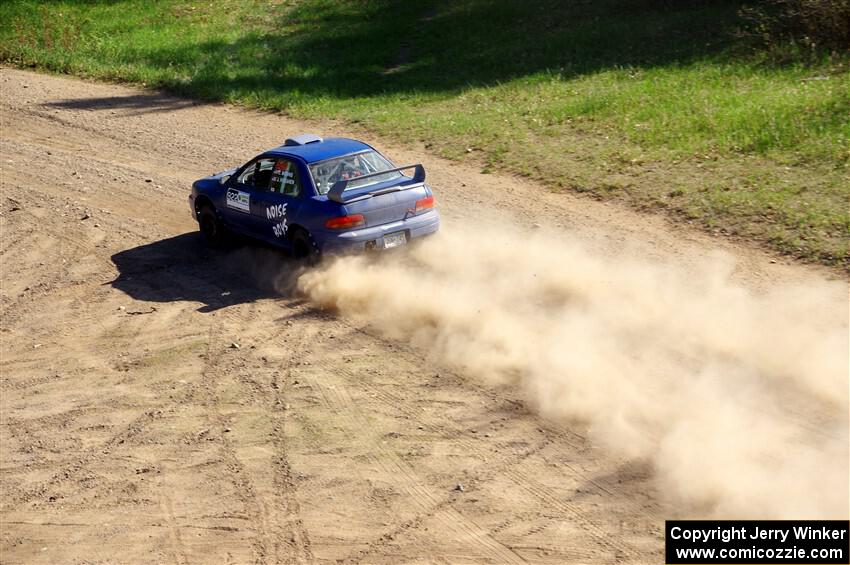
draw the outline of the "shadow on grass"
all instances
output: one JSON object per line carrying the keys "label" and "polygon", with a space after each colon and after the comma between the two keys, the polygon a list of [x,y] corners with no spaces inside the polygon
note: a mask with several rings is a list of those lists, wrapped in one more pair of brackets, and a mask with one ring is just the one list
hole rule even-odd
{"label": "shadow on grass", "polygon": [[272,19],[273,24],[242,35],[232,43],[216,37],[184,48],[165,47],[149,49],[138,54],[145,64],[158,69],[176,69],[180,79],[163,76],[161,85],[178,92],[209,99],[254,100],[261,106],[284,108],[293,103],[323,96],[345,98],[408,93],[452,94],[469,86],[493,85],[539,73],[565,78],[611,69],[684,64],[715,55],[725,48],[737,22],[738,0],[596,0],[518,2],[511,0],[422,1],[380,0],[369,2],[335,2],[328,0],[313,0],[301,3]]}
{"label": "shadow on grass", "polygon": [[207,247],[198,233],[188,233],[143,245],[117,253],[111,257],[120,274],[109,284],[137,300],[158,303],[181,301],[192,301],[202,303],[199,312],[210,312],[233,305],[251,302],[266,298],[294,298],[294,284],[300,268],[287,256],[281,252],[250,241],[238,241],[227,249],[215,250]]}

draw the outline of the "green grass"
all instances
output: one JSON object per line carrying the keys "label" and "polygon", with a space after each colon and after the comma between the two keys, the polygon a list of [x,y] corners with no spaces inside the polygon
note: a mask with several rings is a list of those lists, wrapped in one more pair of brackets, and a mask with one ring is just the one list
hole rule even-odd
{"label": "green grass", "polygon": [[0,58],[16,65],[109,80],[130,81],[202,98],[283,111],[299,117],[345,119],[391,139],[419,143],[444,156],[481,163],[484,170],[511,172],[540,180],[555,190],[574,190],[654,209],[663,208],[686,222],[760,241],[801,258],[849,266],[850,258],[850,55],[809,53],[783,65],[734,41],[740,3],[732,0],[596,0],[516,2],[512,0],[310,0],[271,2],[232,0],[206,2],[128,0],[111,2],[29,2],[12,0],[0,5]]}

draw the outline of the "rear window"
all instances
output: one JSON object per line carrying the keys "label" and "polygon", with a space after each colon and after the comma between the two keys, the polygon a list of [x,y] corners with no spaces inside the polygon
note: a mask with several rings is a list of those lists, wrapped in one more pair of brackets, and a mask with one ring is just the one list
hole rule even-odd
{"label": "rear window", "polygon": [[[317,189],[320,194],[326,194],[335,183],[341,180],[350,180],[362,176],[367,175],[394,168],[388,160],[375,151],[370,150],[363,152],[319,162],[309,166],[312,175]],[[401,173],[396,171],[378,175],[358,181],[354,180],[347,185],[346,190],[362,187],[383,182],[401,177]]]}

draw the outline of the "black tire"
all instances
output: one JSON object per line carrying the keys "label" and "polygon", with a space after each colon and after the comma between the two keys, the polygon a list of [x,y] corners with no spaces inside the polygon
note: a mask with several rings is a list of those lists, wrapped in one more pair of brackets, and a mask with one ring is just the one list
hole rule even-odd
{"label": "black tire", "polygon": [[203,238],[208,245],[215,247],[219,247],[224,243],[226,234],[226,229],[212,206],[207,203],[200,208],[198,215],[199,229]]}
{"label": "black tire", "polygon": [[298,261],[308,265],[314,265],[319,262],[321,255],[318,247],[315,241],[309,233],[302,229],[298,229],[293,233],[292,240],[292,257]]}

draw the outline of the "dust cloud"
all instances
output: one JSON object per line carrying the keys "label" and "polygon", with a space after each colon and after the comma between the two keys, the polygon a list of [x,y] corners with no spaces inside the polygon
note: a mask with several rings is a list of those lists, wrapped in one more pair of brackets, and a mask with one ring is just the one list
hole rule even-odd
{"label": "dust cloud", "polygon": [[848,512],[848,288],[841,282],[801,286],[771,285],[771,290],[757,294],[731,282],[732,260],[718,254],[696,268],[638,259],[635,255],[602,256],[556,233],[478,226],[448,229],[402,254],[347,257],[331,261],[300,276],[298,288],[316,303],[367,324],[387,336],[408,341],[458,372],[492,383],[519,387],[527,403],[548,418],[585,424],[591,438],[623,457],[651,462],[665,501],[693,517],[762,518],[843,518]]}

